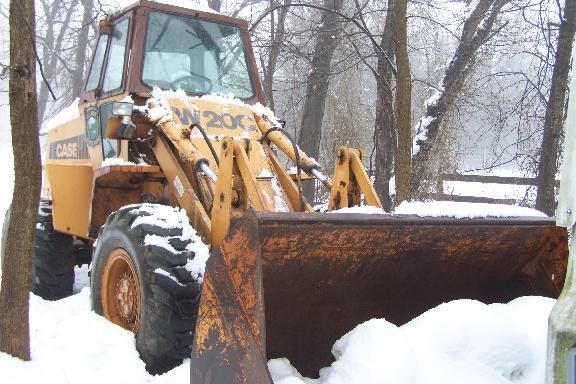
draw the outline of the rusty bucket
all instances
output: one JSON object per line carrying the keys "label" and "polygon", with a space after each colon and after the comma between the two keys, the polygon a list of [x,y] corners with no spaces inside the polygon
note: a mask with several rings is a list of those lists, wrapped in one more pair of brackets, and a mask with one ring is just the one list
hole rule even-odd
{"label": "rusty bucket", "polygon": [[213,251],[208,263],[199,309],[191,365],[191,383],[272,383],[265,363],[270,358],[287,357],[304,376],[316,376],[319,368],[330,365],[333,359],[329,351],[336,340],[361,322],[374,318],[383,318],[400,325],[441,303],[460,298],[476,299],[486,303],[505,302],[523,295],[557,296],[562,289],[567,263],[567,234],[564,228],[555,226],[553,219],[530,218],[462,219],[360,214],[258,213],[251,211],[234,224],[227,238]]}

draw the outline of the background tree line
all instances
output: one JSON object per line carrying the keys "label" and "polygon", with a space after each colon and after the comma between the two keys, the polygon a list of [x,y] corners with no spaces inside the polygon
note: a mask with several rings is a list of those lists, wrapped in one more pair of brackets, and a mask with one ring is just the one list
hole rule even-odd
{"label": "background tree line", "polygon": [[[224,14],[246,18],[253,23],[253,37],[267,104],[288,122],[288,128],[304,150],[330,170],[336,147],[343,144],[362,148],[377,190],[387,210],[400,201],[429,195],[436,192],[438,175],[448,172],[482,171],[504,168],[522,171],[525,176],[538,176],[538,199],[535,191],[522,203],[534,205],[552,215],[554,208],[553,180],[560,161],[561,122],[566,101],[566,86],[575,19],[574,0],[444,0],[440,1],[360,0],[322,0],[297,2],[293,0],[208,0],[206,5]],[[53,101],[45,81],[39,81],[38,118],[40,126],[79,95],[98,20],[119,7],[115,2],[102,3],[91,0],[37,0],[36,45],[46,79],[57,98]],[[1,6],[0,17],[7,18],[7,8]],[[6,54],[2,53],[0,64],[7,66]],[[395,192],[388,189],[394,176]]]}

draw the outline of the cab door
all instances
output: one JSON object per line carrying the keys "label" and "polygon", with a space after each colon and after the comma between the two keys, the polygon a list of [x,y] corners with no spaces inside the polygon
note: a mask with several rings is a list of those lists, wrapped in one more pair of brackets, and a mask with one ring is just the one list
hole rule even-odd
{"label": "cab door", "polygon": [[80,110],[80,118],[84,125],[85,142],[88,148],[89,162],[69,164],[47,164],[47,170],[52,192],[54,228],[59,231],[86,238],[96,234],[89,231],[93,220],[93,203],[96,193],[94,189],[94,176],[106,158],[121,157],[120,142],[106,138],[106,123],[112,111],[112,102],[125,97],[125,74],[128,60],[127,55],[130,33],[131,11],[110,24],[104,22],[100,27],[100,32],[92,62],[81,97]]}
{"label": "cab door", "polygon": [[95,168],[99,168],[103,160],[110,158],[122,157],[121,145],[118,140],[106,138],[106,123],[112,112],[112,103],[124,98],[126,87],[125,82],[128,64],[128,59],[131,25],[131,11],[110,25],[101,25],[99,37],[90,69],[86,82],[83,94],[84,114],[86,130],[86,136],[91,158]]}

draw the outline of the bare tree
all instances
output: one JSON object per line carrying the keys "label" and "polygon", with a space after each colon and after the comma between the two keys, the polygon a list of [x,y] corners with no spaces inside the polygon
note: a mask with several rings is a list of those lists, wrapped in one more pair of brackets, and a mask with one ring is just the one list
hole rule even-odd
{"label": "bare tree", "polygon": [[568,80],[573,42],[576,29],[576,0],[566,0],[564,12],[560,25],[550,94],[546,110],[542,143],[540,151],[540,160],[538,169],[537,184],[536,208],[553,217],[556,208],[555,197],[555,177],[558,170],[558,156],[567,96]]}
{"label": "bare tree", "polygon": [[29,287],[35,230],[36,216],[39,204],[40,184],[40,155],[37,124],[36,85],[35,76],[35,37],[34,0],[13,0],[10,4],[10,118],[12,130],[12,144],[14,156],[15,181],[11,211],[2,261],[2,272],[3,276],[0,289],[0,350],[25,360],[30,360],[29,321]]}
{"label": "bare tree", "polygon": [[222,2],[221,0],[207,0],[208,6],[212,9],[218,12],[222,11],[221,10]]}
{"label": "bare tree", "polygon": [[80,0],[83,7],[82,17],[80,31],[78,35],[78,42],[75,60],[74,70],[72,74],[72,95],[75,97],[79,96],[82,89],[84,78],[84,72],[87,60],[87,47],[89,47],[90,32],[90,28],[94,26],[95,16],[94,0]]}
{"label": "bare tree", "polygon": [[[271,19],[270,24],[270,43],[267,52],[268,55],[266,63],[262,63],[263,77],[263,85],[265,98],[268,105],[271,109],[275,108],[274,104],[273,83],[273,76],[276,70],[281,48],[282,48],[285,36],[285,25],[289,7],[283,7],[278,9],[277,18],[275,16],[275,11],[270,14]],[[286,5],[290,3],[290,0],[284,0],[282,4]],[[270,4],[271,8],[274,5],[272,0],[270,0]]]}
{"label": "bare tree", "polygon": [[89,40],[95,29],[97,19],[102,10],[95,7],[95,0],[65,0],[61,1],[41,0],[37,3],[40,7],[37,22],[37,32],[38,50],[43,66],[45,78],[57,96],[57,100],[51,100],[48,85],[42,81],[40,85],[38,100],[38,110],[39,124],[51,117],[61,109],[71,103],[73,99],[79,95],[83,84],[83,77],[88,55],[90,48]]}
{"label": "bare tree", "polygon": [[[314,158],[318,158],[320,147],[325,101],[328,88],[330,72],[330,65],[334,51],[338,44],[338,37],[340,28],[339,21],[339,16],[333,12],[323,11],[318,29],[310,71],[307,82],[307,90],[302,115],[300,132],[298,138],[298,145],[310,156]],[[324,7],[338,12],[342,9],[343,0],[324,0]],[[307,197],[312,198],[314,189],[312,185],[307,185],[305,189],[305,193]]]}
{"label": "bare tree", "polygon": [[392,207],[392,201],[390,197],[389,184],[393,171],[396,146],[396,137],[395,122],[393,104],[393,97],[392,82],[394,69],[390,61],[394,59],[394,23],[393,14],[394,0],[388,0],[386,16],[384,29],[381,38],[381,47],[388,59],[380,55],[378,58],[376,80],[377,89],[376,94],[376,111],[373,142],[374,140],[375,164],[375,175],[374,186],[379,196],[385,211],[390,211]]}
{"label": "bare tree", "polygon": [[425,114],[418,123],[413,157],[412,180],[412,192],[417,191],[426,176],[427,168],[426,163],[432,152],[436,138],[444,120],[457,98],[461,93],[467,80],[473,72],[474,65],[477,53],[480,47],[498,32],[493,29],[498,16],[502,8],[510,0],[480,0],[476,5],[465,22],[457,49],[445,73],[441,88],[428,102]]}
{"label": "bare tree", "polygon": [[[58,66],[66,61],[61,56],[64,40],[73,14],[73,10],[78,6],[78,0],[72,0],[69,7],[64,7],[64,2],[55,1],[49,2],[45,1],[40,3],[44,12],[46,23],[46,30],[44,36],[39,37],[42,48],[42,61],[46,78],[51,82],[54,80]],[[45,83],[41,83],[38,99],[38,109],[39,125],[43,120],[48,104],[48,100],[50,96],[49,90]],[[60,16],[64,16],[60,26],[56,21]],[[58,24],[60,28],[55,28]]]}
{"label": "bare tree", "polygon": [[412,167],[411,150],[412,143],[411,124],[411,81],[410,66],[408,54],[407,13],[407,0],[394,0],[394,21],[395,51],[397,71],[396,76],[396,87],[394,107],[396,121],[397,139],[395,162],[395,170],[396,192],[395,204],[397,205],[401,202],[409,199],[410,193],[410,176]]}

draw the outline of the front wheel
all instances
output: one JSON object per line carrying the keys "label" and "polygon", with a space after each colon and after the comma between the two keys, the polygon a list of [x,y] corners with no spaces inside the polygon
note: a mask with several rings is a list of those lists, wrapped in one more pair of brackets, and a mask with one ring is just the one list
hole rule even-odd
{"label": "front wheel", "polygon": [[137,349],[149,372],[153,374],[163,373],[180,364],[184,358],[189,357],[193,340],[202,274],[202,268],[198,269],[198,260],[207,258],[208,249],[195,234],[183,212],[176,208],[151,204],[143,204],[125,207],[110,215],[100,232],[94,251],[91,281],[91,293],[93,309],[114,323],[135,333]]}

